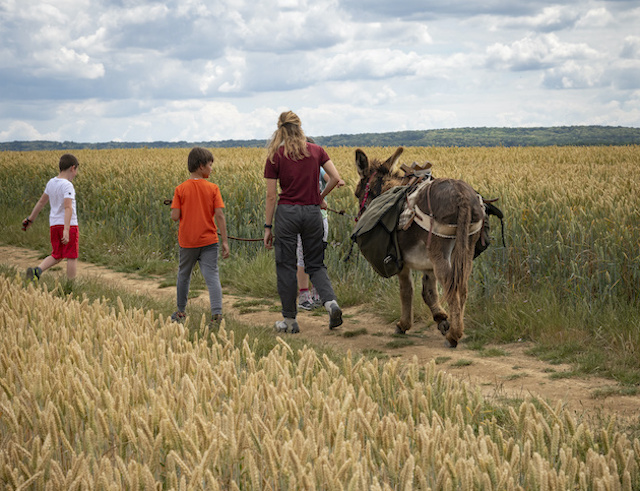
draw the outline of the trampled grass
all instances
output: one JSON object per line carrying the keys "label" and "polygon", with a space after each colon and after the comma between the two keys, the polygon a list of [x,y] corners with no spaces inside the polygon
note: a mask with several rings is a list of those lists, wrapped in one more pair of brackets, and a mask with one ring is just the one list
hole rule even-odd
{"label": "trampled grass", "polygon": [[234,331],[209,332],[204,321],[196,332],[147,310],[52,294],[45,288],[25,287],[21,279],[0,278],[0,481],[11,489],[329,489],[453,489],[548,490],[637,489],[640,484],[640,442],[616,431],[613,420],[599,428],[578,420],[571,412],[532,398],[512,408],[487,405],[477,390],[428,364],[343,356],[336,360],[305,347],[295,349],[280,339],[268,353],[258,354],[250,337],[236,340]]}
{"label": "trampled grass", "polygon": [[[631,385],[640,383],[640,228],[637,223],[640,206],[640,180],[635,178],[640,167],[640,152],[637,146],[610,147],[452,148],[407,148],[401,159],[404,163],[432,161],[434,175],[463,178],[486,197],[496,197],[505,215],[505,248],[501,245],[499,225],[493,220],[493,245],[475,261],[468,306],[466,339],[473,342],[531,340],[550,355],[556,351],[584,371],[610,376]],[[175,275],[177,253],[176,229],[162,200],[171,198],[175,186],[187,177],[186,164],[187,149],[75,151],[82,164],[76,182],[81,230],[81,258],[140,274]],[[327,148],[348,186],[330,194],[329,207],[347,215],[330,214],[330,241],[326,262],[341,304],[350,305],[369,303],[390,321],[399,318],[397,280],[379,278],[355,249],[349,261],[344,261],[350,246],[350,236],[357,204],[352,192],[357,179],[353,147]],[[43,215],[25,235],[18,225],[36,202],[48,178],[55,174],[59,152],[0,153],[0,216],[3,242],[34,247],[48,253],[47,218]],[[245,238],[262,238],[265,188],[263,180],[264,149],[213,149],[216,159],[212,179],[221,186],[230,235]],[[221,279],[226,286],[258,296],[276,297],[273,254],[265,251],[260,242],[231,241],[233,260],[221,262]],[[416,291],[415,322],[430,322],[429,314]],[[366,148],[369,157],[387,158],[394,148]]]}

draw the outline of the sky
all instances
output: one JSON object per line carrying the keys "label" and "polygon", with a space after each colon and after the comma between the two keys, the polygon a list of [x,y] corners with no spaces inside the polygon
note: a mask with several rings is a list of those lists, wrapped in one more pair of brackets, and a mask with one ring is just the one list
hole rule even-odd
{"label": "sky", "polygon": [[560,3],[543,0],[205,0],[151,2],[132,0],[0,0],[0,142],[42,140],[85,142],[215,141],[271,138],[281,111],[292,110],[300,116],[305,134],[319,136],[468,127],[520,127],[590,125],[640,127],[640,1],[570,0]]}

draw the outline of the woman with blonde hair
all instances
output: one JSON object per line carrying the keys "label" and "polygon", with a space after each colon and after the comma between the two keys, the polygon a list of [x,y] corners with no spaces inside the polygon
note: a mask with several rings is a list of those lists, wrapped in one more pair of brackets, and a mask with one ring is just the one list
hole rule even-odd
{"label": "woman with blonde hair", "polygon": [[[295,333],[300,332],[296,318],[297,312],[297,236],[300,235],[302,241],[305,270],[316,289],[329,316],[329,328],[334,329],[342,324],[342,312],[337,302],[324,262],[323,227],[321,209],[328,207],[324,199],[336,186],[344,184],[335,166],[323,148],[308,141],[302,129],[299,117],[291,111],[280,113],[277,127],[268,146],[264,175],[267,182],[264,242],[266,249],[275,248],[275,255],[278,292],[281,300],[283,320],[275,322],[276,331]],[[321,166],[330,178],[325,188],[321,193],[318,185]],[[281,186],[278,196],[278,182]]]}

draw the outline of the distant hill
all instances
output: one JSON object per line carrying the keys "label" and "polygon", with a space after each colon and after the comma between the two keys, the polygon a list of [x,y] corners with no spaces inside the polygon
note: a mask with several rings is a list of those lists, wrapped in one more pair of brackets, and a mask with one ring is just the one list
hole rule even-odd
{"label": "distant hill", "polygon": [[[507,128],[487,127],[405,131],[381,133],[345,134],[329,136],[313,136],[317,143],[329,147],[336,146],[359,147],[382,146],[488,147],[503,146],[507,147],[524,146],[582,146],[605,145],[640,145],[640,128],[603,126],[563,126],[559,127]],[[159,141],[153,142],[121,142],[87,143],[43,141],[19,141],[0,143],[0,151],[64,150],[87,149],[140,148],[189,148],[196,145],[212,148],[237,147],[266,147],[267,140],[225,140],[223,141],[189,142],[184,141],[174,142]]]}

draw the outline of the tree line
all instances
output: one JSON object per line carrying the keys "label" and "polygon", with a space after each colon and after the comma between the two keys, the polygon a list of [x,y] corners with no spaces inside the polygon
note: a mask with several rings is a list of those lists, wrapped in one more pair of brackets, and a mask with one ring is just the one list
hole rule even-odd
{"label": "tree line", "polygon": [[[381,133],[343,134],[328,136],[314,136],[315,141],[321,145],[329,147],[384,147],[388,146],[453,147],[579,146],[622,145],[640,145],[640,128],[616,126],[559,126],[553,127],[509,128],[503,127],[489,127],[402,131]],[[81,149],[163,148],[189,148],[196,145],[210,148],[263,147],[267,146],[267,139],[189,142],[185,141],[123,142],[82,143],[70,141],[61,142],[40,140],[26,141],[0,142],[0,151],[72,150]]]}

